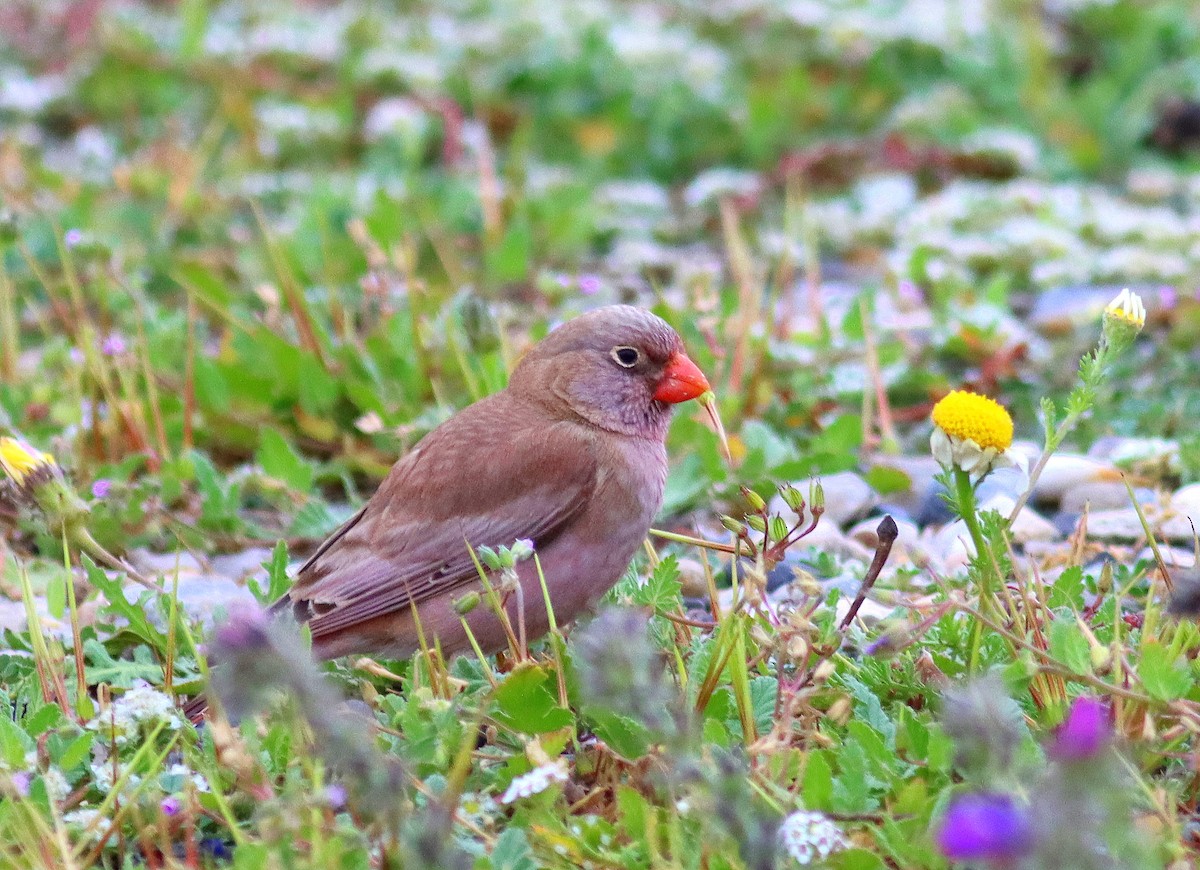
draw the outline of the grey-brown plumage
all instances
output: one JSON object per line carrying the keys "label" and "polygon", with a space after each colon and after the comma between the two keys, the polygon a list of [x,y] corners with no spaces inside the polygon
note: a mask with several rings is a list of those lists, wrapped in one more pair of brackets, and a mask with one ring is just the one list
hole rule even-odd
{"label": "grey-brown plumage", "polygon": [[[532,540],[541,561],[557,620],[565,624],[617,582],[644,538],[662,500],[667,468],[664,440],[673,404],[700,395],[709,385],[686,355],[677,333],[655,315],[631,306],[610,306],[579,316],[551,333],[522,359],[504,390],[465,409],[434,430],[396,464],[371,500],[302,565],[290,594],[277,605],[310,626],[315,654],[328,658],[361,651],[403,656],[419,648],[415,609],[427,642],[452,655],[469,646],[453,602],[469,591],[481,589],[471,548],[507,546],[519,539]],[[518,564],[529,636],[546,632],[549,620],[532,560]],[[485,652],[503,647],[505,636],[498,616],[483,603],[466,617]],[[508,608],[515,620],[517,599],[509,597]]]}

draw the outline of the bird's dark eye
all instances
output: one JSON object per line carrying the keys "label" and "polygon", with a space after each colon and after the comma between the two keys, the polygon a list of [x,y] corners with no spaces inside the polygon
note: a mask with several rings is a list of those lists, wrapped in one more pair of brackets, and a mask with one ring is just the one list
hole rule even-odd
{"label": "bird's dark eye", "polygon": [[626,368],[630,368],[637,364],[640,358],[638,350],[632,347],[624,346],[620,346],[613,349],[611,353],[612,358],[621,366]]}

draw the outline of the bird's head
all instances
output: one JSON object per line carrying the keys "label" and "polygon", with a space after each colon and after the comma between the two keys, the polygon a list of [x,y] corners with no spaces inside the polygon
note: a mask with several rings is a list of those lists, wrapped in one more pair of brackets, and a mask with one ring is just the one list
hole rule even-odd
{"label": "bird's head", "polygon": [[663,437],[673,405],[699,397],[711,389],[704,375],[687,355],[679,335],[665,321],[650,312],[633,306],[617,305],[596,309],[564,323],[526,354],[513,373],[509,389],[530,400],[578,416],[602,428],[621,433],[649,437]]}

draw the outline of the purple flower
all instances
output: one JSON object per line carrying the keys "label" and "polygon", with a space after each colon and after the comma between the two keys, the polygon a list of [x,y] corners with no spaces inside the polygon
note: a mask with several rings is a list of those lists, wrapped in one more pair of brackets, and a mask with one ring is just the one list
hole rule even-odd
{"label": "purple flower", "polygon": [[160,809],[163,814],[168,817],[172,817],[178,814],[182,807],[180,800],[174,796],[169,796],[160,801]]}
{"label": "purple flower", "polygon": [[28,771],[18,771],[12,774],[12,782],[18,794],[22,797],[29,797],[32,780],[32,774]]}
{"label": "purple flower", "polygon": [[64,243],[67,248],[73,248],[80,244],[83,240],[84,236],[82,231],[76,228],[71,228],[66,231],[64,235]]}
{"label": "purple flower", "polygon": [[1066,717],[1056,733],[1049,752],[1052,756],[1062,760],[1075,761],[1091,759],[1105,749],[1111,737],[1108,708],[1104,703],[1096,698],[1081,696],[1074,700]]}
{"label": "purple flower", "polygon": [[579,291],[585,295],[594,295],[602,289],[603,283],[601,278],[597,275],[590,273],[579,275],[578,281]]}
{"label": "purple flower", "polygon": [[331,809],[337,812],[345,808],[347,799],[347,792],[345,787],[340,784],[331,784],[326,787],[324,791],[325,798]]}
{"label": "purple flower", "polygon": [[1027,808],[1016,803],[1012,797],[1006,795],[981,793],[961,795],[953,800],[942,819],[936,833],[937,846],[944,856],[953,861],[1010,861],[1026,853],[1032,847],[1033,827]]}
{"label": "purple flower", "polygon": [[123,337],[118,333],[115,332],[108,335],[103,341],[101,345],[101,353],[107,356],[116,356],[124,354],[127,350],[127,345]]}
{"label": "purple flower", "polygon": [[269,616],[259,605],[248,603],[230,612],[226,621],[214,630],[213,640],[218,649],[228,653],[237,653],[264,648],[269,645],[267,630],[269,626]]}
{"label": "purple flower", "polygon": [[918,285],[910,280],[900,280],[897,286],[897,293],[898,297],[908,303],[915,304],[920,304],[924,302],[924,294]]}
{"label": "purple flower", "polygon": [[112,483],[110,479],[103,478],[95,481],[91,488],[92,496],[97,499],[104,499],[108,497],[111,491]]}

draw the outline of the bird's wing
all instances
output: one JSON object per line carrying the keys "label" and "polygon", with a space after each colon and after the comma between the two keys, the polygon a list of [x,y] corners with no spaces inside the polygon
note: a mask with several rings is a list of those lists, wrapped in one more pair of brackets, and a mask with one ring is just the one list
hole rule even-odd
{"label": "bird's wing", "polygon": [[397,465],[371,501],[324,544],[302,568],[290,596],[295,615],[309,622],[315,640],[363,621],[404,610],[474,580],[478,575],[471,553],[471,548],[507,546],[524,537],[543,547],[581,512],[598,483],[598,470],[590,437],[576,424],[547,421],[540,426],[512,416],[501,403],[498,413],[479,413],[474,405],[432,433]]}

